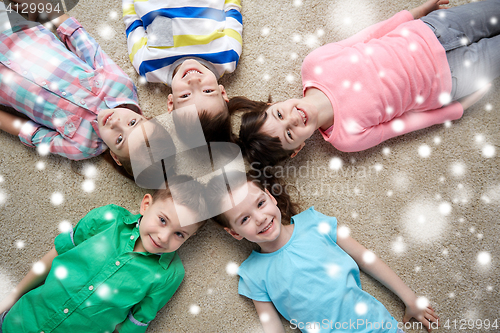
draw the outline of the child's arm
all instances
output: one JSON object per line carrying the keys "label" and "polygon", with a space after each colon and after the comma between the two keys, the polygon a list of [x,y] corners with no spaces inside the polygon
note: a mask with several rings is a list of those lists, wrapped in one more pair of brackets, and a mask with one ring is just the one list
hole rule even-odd
{"label": "child's arm", "polygon": [[44,281],[48,274],[50,270],[52,263],[54,259],[58,254],[55,248],[51,249],[40,261],[45,267],[44,271],[40,273],[35,273],[33,269],[28,272],[27,274],[10,294],[0,302],[0,314],[8,310],[26,293],[39,285]]}
{"label": "child's arm", "polygon": [[416,19],[418,19],[432,12],[433,11],[440,9],[446,9],[449,7],[441,7],[442,5],[449,4],[449,0],[428,0],[428,1],[418,7],[415,8],[409,11],[411,12],[415,20]]}
{"label": "child's arm", "polygon": [[[430,322],[438,322],[438,317],[434,312],[433,308],[429,305],[425,309],[420,309],[417,305],[417,298],[415,294],[399,277],[396,273],[379,258],[371,253],[363,246],[349,236],[345,237],[338,237],[337,244],[348,254],[354,259],[361,269],[376,279],[398,296],[406,305],[405,315],[402,321],[406,322],[413,318],[419,320],[430,332]],[[372,259],[368,261],[363,258],[369,252]]]}
{"label": "child's arm", "polygon": [[72,160],[80,160],[89,158],[100,154],[106,150],[107,146],[103,144],[99,145],[94,148],[89,149],[89,147],[83,146],[74,141],[68,140],[55,130],[45,127],[31,121],[25,121],[24,126],[20,128],[19,137],[22,143],[31,148],[37,148],[45,146],[50,153],[57,154]]}
{"label": "child's arm", "polygon": [[435,10],[445,8],[440,6],[449,3],[449,0],[429,0],[424,4],[409,11],[402,11],[396,14],[392,17],[388,19],[368,27],[359,32],[353,36],[339,42],[336,44],[343,46],[351,46],[358,43],[364,43],[372,39],[381,37],[393,30],[401,24],[408,21],[422,17]]}
{"label": "child's arm", "polygon": [[150,321],[156,317],[158,311],[169,301],[180,285],[184,277],[185,272],[179,259],[174,259],[170,264],[167,272],[161,267],[161,276],[150,283],[154,283],[157,285],[151,287],[151,291],[137,304],[132,307],[125,321],[120,324],[116,327],[115,332],[124,333],[144,333],[149,325]]}
{"label": "child's arm", "polygon": [[[141,63],[140,59],[144,58],[142,54],[147,48],[145,47],[147,43],[147,32],[144,28],[143,22],[136,12],[133,0],[122,0],[123,13],[123,17],[126,28],[127,46],[128,51],[130,60],[138,73],[140,73],[140,68]],[[134,60],[137,53],[140,53],[137,57],[139,60],[135,61]]]}
{"label": "child's arm", "polygon": [[18,136],[20,131],[20,129],[22,126],[27,120],[2,110],[0,110],[0,130],[2,130],[10,134]]}
{"label": "child's arm", "polygon": [[278,313],[274,306],[271,302],[264,302],[253,300],[254,304],[264,331],[266,333],[283,333],[285,332]]}

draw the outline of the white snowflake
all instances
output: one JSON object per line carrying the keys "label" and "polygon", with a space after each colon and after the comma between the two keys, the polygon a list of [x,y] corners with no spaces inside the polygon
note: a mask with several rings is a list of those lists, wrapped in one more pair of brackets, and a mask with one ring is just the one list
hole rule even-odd
{"label": "white snowflake", "polygon": [[94,191],[95,187],[95,184],[93,180],[89,179],[87,180],[85,180],[82,184],[82,188],[85,192],[89,193]]}
{"label": "white snowflake", "polygon": [[58,228],[61,233],[63,233],[70,232],[72,229],[72,224],[68,221],[66,220],[62,220],[64,221],[60,222]]}
{"label": "white snowflake", "polygon": [[101,37],[106,40],[112,40],[116,35],[116,31],[110,25],[106,24],[102,24],[98,29],[98,32]]}
{"label": "white snowflake", "polygon": [[230,275],[236,275],[238,274],[239,266],[234,262],[229,262],[226,266],[226,273]]}
{"label": "white snowflake", "polygon": [[451,96],[449,93],[445,92],[444,92],[439,95],[439,102],[444,105],[446,105],[450,103],[451,101]]}
{"label": "white snowflake", "polygon": [[365,302],[360,302],[355,305],[355,312],[359,315],[363,315],[367,313],[368,309],[368,308]]}
{"label": "white snowflake", "polygon": [[55,269],[55,276],[60,280],[65,279],[67,277],[68,273],[67,269],[63,266],[60,266]]}
{"label": "white snowflake", "polygon": [[333,170],[337,171],[341,169],[343,165],[343,160],[338,157],[334,157],[330,160],[329,164],[329,168],[332,170]]}
{"label": "white snowflake", "polygon": [[392,243],[392,248],[395,253],[403,253],[406,249],[406,245],[404,242],[402,237],[398,237],[396,241]]}
{"label": "white snowflake", "polygon": [[192,315],[197,315],[201,312],[201,308],[197,305],[195,304],[193,304],[191,305],[189,310]]}
{"label": "white snowflake", "polygon": [[426,158],[430,156],[431,152],[431,148],[427,145],[423,144],[425,145],[421,145],[418,149],[418,153],[421,157]]}
{"label": "white snowflake", "polygon": [[487,144],[482,149],[482,155],[487,158],[489,158],[494,157],[496,153],[496,149],[493,145]]}
{"label": "white snowflake", "polygon": [[64,201],[64,197],[62,193],[58,192],[53,192],[51,196],[51,203],[56,206],[61,205]]}
{"label": "white snowflake", "polygon": [[489,265],[491,262],[491,255],[489,252],[483,251],[478,253],[477,258],[478,263],[484,266]]}

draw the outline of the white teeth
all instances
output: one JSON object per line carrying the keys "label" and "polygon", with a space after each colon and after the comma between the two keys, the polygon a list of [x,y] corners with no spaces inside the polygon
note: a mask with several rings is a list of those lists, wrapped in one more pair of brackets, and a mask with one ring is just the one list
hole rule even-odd
{"label": "white teeth", "polygon": [[271,222],[267,227],[260,232],[261,233],[263,233],[269,229],[270,229],[271,225],[272,227],[273,222]]}
{"label": "white teeth", "polygon": [[305,114],[302,110],[298,110],[298,111],[302,118],[304,124],[305,124],[307,119]]}
{"label": "white teeth", "polygon": [[185,73],[183,77],[187,76],[188,74],[195,73],[202,74],[202,73],[198,71],[193,69],[194,70],[190,70]]}

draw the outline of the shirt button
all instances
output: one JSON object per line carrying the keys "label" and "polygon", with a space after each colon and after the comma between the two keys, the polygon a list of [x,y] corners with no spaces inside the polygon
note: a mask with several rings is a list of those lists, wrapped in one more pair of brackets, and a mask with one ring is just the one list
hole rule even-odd
{"label": "shirt button", "polygon": [[64,309],[63,313],[64,312],[66,315],[69,311],[68,308]]}
{"label": "shirt button", "polygon": [[27,75],[27,71],[25,71],[24,70],[23,75]]}
{"label": "shirt button", "polygon": [[12,63],[9,61],[7,61],[6,64],[9,65]]}
{"label": "shirt button", "polygon": [[95,287],[91,285],[90,287],[89,285],[89,289],[91,292],[94,288]]}
{"label": "shirt button", "polygon": [[66,92],[62,92],[62,95],[65,96],[66,96]]}
{"label": "shirt button", "polygon": [[120,264],[120,261],[116,261],[115,264],[117,266],[121,265]]}
{"label": "shirt button", "polygon": [[46,84],[45,80],[43,83],[42,81],[42,85],[46,85]]}
{"label": "shirt button", "polygon": [[130,236],[130,239],[133,240],[135,238],[132,234],[132,236]]}
{"label": "shirt button", "polygon": [[79,102],[83,105],[85,105],[85,101],[83,100],[82,100]]}

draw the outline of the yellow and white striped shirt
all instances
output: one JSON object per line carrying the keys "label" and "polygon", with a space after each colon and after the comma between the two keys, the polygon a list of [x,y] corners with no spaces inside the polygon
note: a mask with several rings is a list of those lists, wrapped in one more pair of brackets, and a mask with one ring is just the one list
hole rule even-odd
{"label": "yellow and white striped shirt", "polygon": [[235,70],[242,50],[242,31],[241,0],[192,0],[188,1],[170,0],[123,0],[123,15],[126,26],[127,41],[130,60],[138,73],[150,82],[161,82],[171,85],[173,69],[185,59],[193,58],[202,59],[210,64],[210,68],[219,78],[225,73],[230,73]]}

